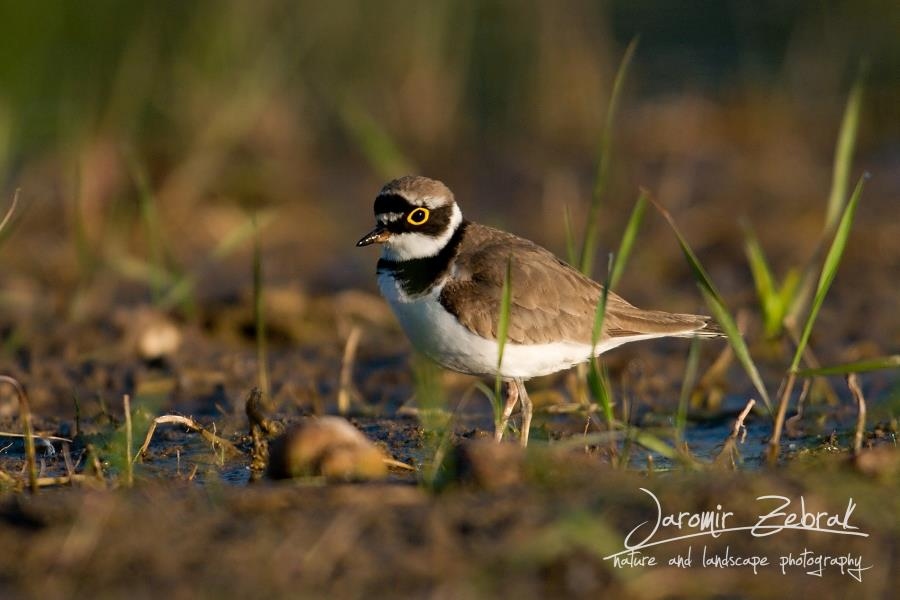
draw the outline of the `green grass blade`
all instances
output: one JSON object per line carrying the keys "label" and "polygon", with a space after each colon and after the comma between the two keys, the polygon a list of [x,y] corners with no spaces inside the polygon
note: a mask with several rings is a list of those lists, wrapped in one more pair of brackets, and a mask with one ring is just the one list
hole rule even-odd
{"label": "green grass blade", "polygon": [[849,186],[849,182],[857,136],[863,93],[863,75],[861,74],[856,80],[851,90],[846,104],[835,150],[832,185],[828,202],[826,218],[826,231],[832,231],[843,209]]}
{"label": "green grass blade", "polygon": [[835,148],[832,181],[826,213],[826,220],[822,235],[812,259],[804,271],[787,313],[787,320],[794,323],[799,322],[800,316],[806,309],[812,295],[817,260],[827,238],[831,236],[846,205],[847,191],[849,187],[849,176],[851,169],[862,102],[864,75],[861,71],[849,94]]}
{"label": "green grass blade", "polygon": [[430,489],[439,488],[448,452],[451,446],[454,424],[458,413],[462,411],[472,393],[481,390],[491,402],[493,408],[493,392],[479,380],[463,395],[453,412],[449,412],[445,391],[441,383],[441,367],[423,355],[415,353],[412,362],[416,403],[419,410],[418,417],[424,433],[423,442],[432,460],[423,464],[420,482]]}
{"label": "green grass blade", "polygon": [[801,279],[801,273],[799,269],[795,268],[790,268],[786,274],[778,291],[778,295],[782,308],[782,321],[786,315],[788,310],[792,304],[798,292]]}
{"label": "green grass blade", "polygon": [[510,256],[507,261],[501,296],[501,301],[497,332],[498,346],[498,350],[497,369],[500,370],[507,338],[511,308],[511,264],[512,260]]}
{"label": "green grass blade", "polygon": [[439,439],[448,425],[448,419],[445,410],[447,405],[444,390],[441,384],[441,369],[437,364],[422,355],[415,353],[412,360],[412,367],[416,404],[419,410],[419,419],[424,431],[435,434],[434,439]]}
{"label": "green grass blade", "polygon": [[747,223],[744,227],[744,241],[745,251],[750,268],[763,318],[767,338],[776,337],[780,330],[784,311],[780,294],[776,290],[777,286],[763,250],[751,227]]}
{"label": "green grass blade", "polygon": [[[146,233],[149,250],[149,261],[153,266],[153,273],[159,274],[167,272],[166,249],[162,226],[158,211],[157,200],[148,180],[146,170],[133,151],[127,151],[126,156],[137,191],[141,218]],[[163,296],[163,289],[166,282],[162,277],[153,276],[150,282],[151,292],[155,305],[159,303]]]}
{"label": "green grass blade", "polygon": [[771,413],[771,405],[769,396],[758,370],[750,354],[745,341],[735,321],[727,309],[721,298],[701,285],[701,291],[711,312],[726,334],[735,354],[767,408]]}
{"label": "green grass blade", "polygon": [[170,284],[176,280],[176,276],[165,269],[159,269],[153,264],[143,258],[131,256],[123,252],[110,255],[107,260],[107,264],[115,273],[128,279],[138,281],[149,286],[154,282],[161,282],[166,285]]}
{"label": "green grass blade", "polygon": [[495,392],[483,382],[477,379],[473,384],[473,388],[478,391],[482,393],[487,400],[495,404],[494,394]]}
{"label": "green grass blade", "polygon": [[610,277],[614,262],[612,254],[609,258],[608,276],[601,290],[601,295],[597,306],[595,312],[592,333],[592,354],[598,344],[602,335],[602,331],[610,286]]}
{"label": "green grass blade", "polygon": [[619,253],[614,257],[610,255],[607,271],[607,278],[603,286],[600,299],[596,308],[592,333],[592,358],[589,362],[589,368],[587,376],[588,385],[594,397],[600,405],[608,425],[612,428],[614,419],[609,381],[605,369],[601,370],[597,358],[593,357],[594,351],[601,338],[609,292],[623,272],[646,209],[647,193],[642,190],[629,219],[619,247]]}
{"label": "green grass blade", "polygon": [[498,349],[497,366],[497,373],[495,379],[494,401],[495,415],[495,423],[499,424],[501,407],[500,406],[502,376],[501,375],[501,369],[505,347],[507,340],[509,323],[511,308],[511,278],[512,258],[508,257],[501,295],[501,302],[497,330]]}
{"label": "green grass blade", "polygon": [[263,211],[254,213],[252,218],[246,220],[241,224],[235,227],[230,231],[216,244],[211,253],[213,259],[220,260],[227,257],[239,247],[248,239],[257,235],[271,223],[275,220],[276,215],[274,211]]}
{"label": "green grass blade", "polygon": [[744,368],[755,388],[771,413],[769,396],[764,385],[744,339],[739,330],[735,321],[699,260],[681,233],[670,214],[650,197],[651,201],[667,221],[674,232],[684,255],[711,311],[713,316],[725,332],[738,360]]}
{"label": "green grass blade", "polygon": [[849,236],[858,203],[868,174],[864,174],[860,178],[848,203],[844,210],[834,238],[826,256],[818,282],[815,295],[800,339],[797,346],[791,366],[789,371],[796,372],[806,346],[810,337],[814,323],[835,276]]}
{"label": "green grass blade", "polygon": [[608,379],[605,373],[605,369],[601,372],[596,354],[596,347],[601,339],[610,285],[610,278],[613,268],[614,260],[610,255],[607,272],[607,278],[602,288],[601,295],[595,313],[592,334],[592,350],[587,379],[589,387],[594,397],[599,403],[610,430],[613,426],[614,417],[612,407],[612,402]]}
{"label": "green grass blade", "polygon": [[255,214],[253,218],[248,218],[225,235],[215,246],[212,251],[201,263],[200,268],[192,272],[187,272],[180,276],[169,288],[166,294],[159,302],[159,309],[166,310],[191,299],[199,276],[199,272],[214,262],[228,257],[248,239],[256,235],[268,226],[274,219],[276,215],[274,211],[265,211]]}
{"label": "green grass blade", "polygon": [[887,369],[895,369],[900,368],[900,355],[893,355],[869,359],[833,366],[810,369],[798,370],[797,375],[801,377],[811,377],[837,375],[845,375],[851,373],[861,373]]}
{"label": "green grass blade", "polygon": [[632,250],[634,242],[646,211],[647,197],[647,192],[642,189],[640,193],[627,223],[615,260],[609,280],[609,288],[616,288],[620,279],[624,272],[626,264]]}
{"label": "green grass blade", "polygon": [[687,412],[690,396],[695,384],[698,370],[699,360],[699,340],[695,336],[691,341],[679,398],[679,402],[675,420],[675,440],[680,443],[683,440],[687,422]]}
{"label": "green grass blade", "polygon": [[714,285],[699,260],[686,240],[682,235],[670,213],[650,196],[650,200],[654,205],[657,210],[666,220],[675,234],[681,249],[686,258],[694,278],[698,283],[702,287],[710,290],[713,295],[720,297]]}
{"label": "green grass blade", "polygon": [[97,251],[90,242],[85,221],[83,205],[83,199],[76,193],[72,200],[72,234],[75,253],[78,267],[79,279],[85,284],[90,282],[99,262]]}
{"label": "green grass blade", "polygon": [[618,101],[622,91],[627,73],[637,47],[639,38],[635,36],[627,47],[617,71],[614,81],[606,114],[604,128],[599,144],[596,170],[591,203],[586,223],[586,228],[582,246],[579,267],[583,274],[590,275],[591,270],[598,239],[599,218],[599,206],[606,189],[612,154],[613,129],[618,106]]}
{"label": "green grass blade", "polygon": [[666,458],[672,460],[678,460],[680,457],[678,452],[671,446],[657,436],[647,432],[638,430],[632,430],[632,432],[628,437],[636,443],[651,451],[661,455]]}
{"label": "green grass blade", "polygon": [[414,164],[402,151],[399,146],[386,129],[359,104],[349,99],[342,104],[339,114],[348,133],[362,154],[377,173],[384,179],[392,179],[400,175],[417,172]]}
{"label": "green grass blade", "polygon": [[589,367],[587,377],[588,384],[592,394],[600,406],[609,429],[612,430],[614,425],[614,419],[612,399],[609,387],[609,382],[605,370],[600,367],[598,359],[595,357],[589,361]]}
{"label": "green grass blade", "polygon": [[775,281],[762,248],[750,225],[745,225],[744,229],[745,233],[745,249],[757,289],[761,297],[767,296],[773,293],[776,287]]}

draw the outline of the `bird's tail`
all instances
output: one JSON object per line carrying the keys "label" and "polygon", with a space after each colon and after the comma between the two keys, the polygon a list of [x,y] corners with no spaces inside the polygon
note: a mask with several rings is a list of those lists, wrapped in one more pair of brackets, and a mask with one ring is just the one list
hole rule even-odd
{"label": "bird's tail", "polygon": [[626,311],[620,311],[611,318],[607,332],[612,337],[650,336],[655,337],[702,337],[707,338],[724,337],[724,333],[711,317],[702,315],[671,313],[660,311],[634,309]]}
{"label": "bird's tail", "polygon": [[686,314],[680,314],[676,316],[685,318],[685,320],[691,320],[696,326],[694,329],[688,330],[674,335],[674,337],[683,337],[690,338],[694,337],[705,338],[719,338],[726,337],[726,333],[710,316]]}

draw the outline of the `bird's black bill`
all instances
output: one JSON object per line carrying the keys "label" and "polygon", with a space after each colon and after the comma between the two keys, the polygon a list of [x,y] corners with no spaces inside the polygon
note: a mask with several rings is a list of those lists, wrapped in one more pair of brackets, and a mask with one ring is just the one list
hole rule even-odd
{"label": "bird's black bill", "polygon": [[359,240],[356,244],[357,247],[361,247],[376,243],[382,243],[386,241],[391,234],[383,227],[379,225]]}

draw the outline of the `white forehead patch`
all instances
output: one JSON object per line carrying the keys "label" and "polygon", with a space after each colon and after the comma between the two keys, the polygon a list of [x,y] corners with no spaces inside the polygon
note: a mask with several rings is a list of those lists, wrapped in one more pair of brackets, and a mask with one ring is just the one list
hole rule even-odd
{"label": "white forehead patch", "polygon": [[395,222],[399,220],[403,217],[403,213],[397,212],[392,212],[388,213],[382,213],[376,216],[379,223],[383,225],[388,223]]}

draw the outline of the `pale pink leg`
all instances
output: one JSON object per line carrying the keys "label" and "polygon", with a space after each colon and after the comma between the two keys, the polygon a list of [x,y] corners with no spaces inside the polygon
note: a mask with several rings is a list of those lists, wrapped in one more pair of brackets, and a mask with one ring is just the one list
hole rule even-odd
{"label": "pale pink leg", "polygon": [[522,447],[527,446],[528,442],[529,434],[533,413],[533,405],[529,397],[523,381],[519,378],[514,381],[517,392],[522,404],[522,421],[520,439],[520,443]]}
{"label": "pale pink leg", "polygon": [[507,396],[499,426],[495,429],[495,441],[500,442],[507,428],[510,417],[515,406],[518,400],[518,386],[513,382],[507,382]]}

